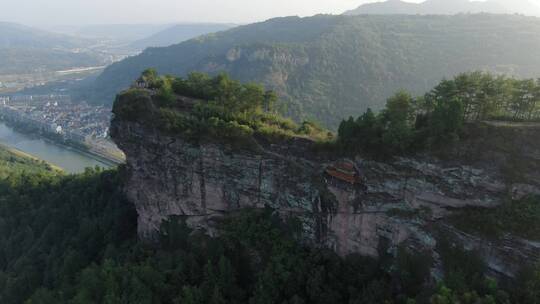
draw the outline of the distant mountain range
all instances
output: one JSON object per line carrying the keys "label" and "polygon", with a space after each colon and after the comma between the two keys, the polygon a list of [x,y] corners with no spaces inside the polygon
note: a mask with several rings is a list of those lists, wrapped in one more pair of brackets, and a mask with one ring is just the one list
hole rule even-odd
{"label": "distant mountain range", "polygon": [[14,23],[0,22],[0,75],[27,74],[62,70],[79,67],[99,66],[109,64],[115,58],[136,54],[148,47],[170,46],[201,35],[232,28],[233,24],[209,24],[205,23],[181,24],[141,24],[125,25],[121,24],[105,25],[71,26],[52,27],[48,31]]}
{"label": "distant mountain range", "polygon": [[94,52],[87,51],[87,48],[92,45],[95,41],[76,37],[49,32],[18,24],[1,22],[0,25],[0,75],[5,74],[22,74],[62,70],[78,67],[86,67],[102,65],[106,62],[102,55]]}
{"label": "distant mountain range", "polygon": [[236,25],[230,24],[194,23],[192,24],[178,24],[167,28],[146,38],[138,40],[130,44],[130,47],[136,49],[144,49],[148,47],[162,47],[175,44],[203,35],[215,32],[217,32],[229,29]]}
{"label": "distant mountain range", "polygon": [[243,82],[256,81],[276,90],[286,103],[289,115],[298,118],[312,118],[334,128],[343,117],[359,114],[367,108],[380,109],[384,104],[386,98],[400,89],[406,89],[416,94],[426,92],[444,77],[451,77],[459,73],[479,69],[525,77],[539,77],[540,71],[540,18],[511,15],[464,14],[452,16],[386,16],[382,15],[344,16],[317,16],[306,18],[290,17],[273,19],[265,22],[237,27],[227,31],[201,37],[168,47],[148,49],[138,56],[128,58],[107,68],[87,90],[82,98],[98,103],[112,103],[116,94],[129,86],[144,69],[154,67],[161,73],[185,75],[193,70],[213,74],[225,71]]}
{"label": "distant mountain range", "polygon": [[177,24],[111,24],[97,25],[75,26],[56,26],[50,27],[51,31],[89,39],[109,40],[109,42],[127,50],[141,51],[149,47],[161,47],[179,43],[198,36],[229,29],[236,25],[231,24],[209,23],[181,23]]}
{"label": "distant mountain range", "polygon": [[72,26],[67,25],[61,26],[52,26],[47,30],[79,37],[83,37],[93,39],[108,39],[126,43],[131,43],[138,40],[146,38],[172,26],[172,24],[100,24],[96,25]]}
{"label": "distant mountain range", "polygon": [[0,48],[27,48],[50,49],[72,49],[91,44],[92,42],[88,40],[71,36],[54,33],[14,23],[0,22]]}
{"label": "distant mountain range", "polygon": [[370,3],[362,5],[356,9],[345,12],[345,15],[378,14],[434,14],[451,15],[461,13],[479,13],[512,14],[517,13],[532,16],[540,16],[540,6],[528,0],[494,0],[480,1],[458,0],[427,0],[421,3],[413,3],[396,0],[389,0],[384,2]]}

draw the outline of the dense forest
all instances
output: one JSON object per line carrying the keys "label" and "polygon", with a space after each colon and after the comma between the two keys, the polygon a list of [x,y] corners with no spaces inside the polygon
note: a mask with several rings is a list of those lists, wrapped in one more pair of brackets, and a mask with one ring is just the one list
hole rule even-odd
{"label": "dense forest", "polygon": [[[380,259],[351,255],[342,259],[329,250],[306,247],[300,240],[299,223],[294,220],[283,221],[270,210],[247,210],[228,216],[219,223],[220,237],[212,238],[187,228],[180,216],[163,223],[159,237],[152,243],[143,243],[137,239],[135,209],[122,194],[123,168],[107,172],[91,168],[81,175],[66,175],[40,162],[0,148],[0,272],[0,302],[8,304],[29,303],[49,304],[56,303],[238,303],[262,304],[281,303],[407,303],[462,303],[466,304],[519,303],[537,303],[540,283],[540,269],[525,269],[514,282],[498,282],[487,275],[487,267],[476,254],[458,247],[449,240],[438,242],[445,275],[442,281],[434,283],[431,278],[432,260],[427,254],[409,251],[405,246],[394,252],[381,251]],[[186,79],[177,79],[177,90],[193,89]],[[510,211],[502,209],[485,218],[497,221]],[[514,220],[535,209],[528,208],[515,215]],[[532,198],[525,206],[538,205]],[[536,215],[527,223],[532,223],[540,217]],[[217,77],[203,82],[213,84]],[[505,229],[505,221],[496,226]]]}
{"label": "dense forest", "polygon": [[484,70],[523,78],[536,77],[540,72],[540,35],[540,23],[538,19],[521,16],[478,14],[453,16],[326,16],[322,15],[306,18],[289,17],[238,27],[228,31],[202,37],[165,48],[151,48],[141,54],[110,66],[91,87],[89,98],[99,103],[112,103],[117,92],[125,88],[148,67],[153,67],[163,74],[171,74],[184,77],[192,71],[199,71],[216,75],[223,71],[242,82],[255,81],[275,91],[288,105],[284,114],[298,121],[309,119],[321,122],[325,127],[336,129],[341,119],[350,115],[358,116],[368,108],[378,111],[384,107],[384,101],[399,89],[406,89],[416,96],[428,90],[445,77],[451,77],[465,71]]}
{"label": "dense forest", "polygon": [[365,152],[381,156],[410,152],[458,141],[466,123],[490,120],[500,120],[516,122],[540,122],[540,80],[530,79],[521,80],[479,72],[461,74],[450,80],[443,80],[434,88],[423,96],[414,98],[408,92],[400,91],[387,100],[385,108],[378,114],[369,109],[362,115],[356,118],[351,117],[341,123],[338,132],[338,144],[341,149],[355,153]]}

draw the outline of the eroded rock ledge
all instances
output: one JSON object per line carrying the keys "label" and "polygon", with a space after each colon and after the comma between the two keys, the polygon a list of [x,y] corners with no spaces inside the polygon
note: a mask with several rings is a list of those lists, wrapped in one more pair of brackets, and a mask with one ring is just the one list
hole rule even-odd
{"label": "eroded rock ledge", "polygon": [[[540,245],[511,237],[498,242],[488,241],[462,232],[446,223],[446,217],[457,210],[470,207],[495,207],[510,195],[523,195],[538,192],[540,188],[537,174],[539,150],[537,144],[512,148],[511,157],[503,142],[496,146],[478,142],[472,137],[485,135],[472,134],[465,148],[454,148],[449,154],[459,157],[445,161],[431,157],[399,158],[384,163],[357,158],[351,161],[362,177],[362,183],[352,184],[326,174],[326,167],[341,159],[319,156],[312,151],[312,143],[302,138],[293,139],[277,144],[271,144],[259,141],[261,149],[257,151],[238,149],[221,143],[205,142],[196,143],[160,131],[151,124],[128,120],[117,116],[112,123],[112,137],[127,156],[127,180],[125,188],[128,197],[135,205],[139,216],[138,229],[140,238],[152,239],[163,221],[173,216],[182,216],[191,227],[215,233],[214,220],[243,208],[273,208],[285,217],[294,216],[301,220],[306,242],[312,245],[332,248],[343,256],[354,252],[377,257],[382,251],[393,252],[400,244],[416,250],[430,250],[436,258],[437,240],[441,233],[449,235],[469,249],[475,249],[482,253],[493,272],[512,276],[524,262],[535,262],[540,255]],[[510,181],[503,172],[511,158],[524,162],[526,170],[522,173],[530,183]],[[519,134],[514,131],[496,129],[514,142]],[[487,126],[482,132],[490,132],[499,126]],[[533,132],[540,133],[536,128],[524,131],[528,137]]]}

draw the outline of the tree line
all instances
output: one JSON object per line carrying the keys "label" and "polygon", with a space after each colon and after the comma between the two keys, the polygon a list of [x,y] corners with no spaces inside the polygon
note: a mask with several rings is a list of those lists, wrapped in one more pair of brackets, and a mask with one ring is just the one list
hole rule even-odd
{"label": "tree line", "polygon": [[262,85],[255,83],[242,83],[236,80],[232,79],[228,74],[222,73],[214,77],[209,76],[208,74],[196,72],[189,73],[185,78],[166,75],[160,77],[155,69],[146,69],[139,78],[146,83],[149,88],[157,91],[157,97],[162,106],[167,106],[174,105],[176,95],[194,98],[207,101],[212,101],[223,107],[224,111],[235,112],[252,112],[258,110],[263,110],[269,112],[274,111],[274,107],[278,99],[276,93],[270,90],[265,90]]}
{"label": "tree line", "polygon": [[540,121],[540,80],[527,79],[521,80],[479,72],[461,74],[450,80],[443,80],[429,92],[422,96],[414,98],[411,94],[405,91],[400,91],[387,100],[385,108],[379,113],[375,113],[370,109],[356,119],[352,117],[341,122],[338,131],[338,143],[341,149],[352,152],[364,151],[376,155],[391,155],[413,151],[459,139],[465,123],[490,120],[525,121]]}
{"label": "tree line", "polygon": [[489,73],[479,72],[461,74],[450,80],[443,80],[431,91],[418,101],[419,110],[428,113],[433,112],[439,103],[458,102],[462,104],[464,120],[471,121],[500,119],[518,121],[532,121],[540,119],[540,79],[516,79],[501,75],[496,76]]}
{"label": "tree line", "polygon": [[[231,78],[225,73],[212,76],[202,73],[190,73],[185,78],[166,75],[160,76],[154,69],[147,69],[137,81],[138,85],[118,95],[113,110],[115,117],[152,125],[166,133],[177,135],[194,142],[210,139],[239,148],[256,149],[261,147],[255,142],[254,137],[263,138],[272,142],[279,142],[297,136],[308,137],[319,142],[333,139],[334,135],[314,122],[306,121],[299,124],[278,114],[278,98],[275,92],[265,89],[262,85],[255,83],[242,83]],[[192,106],[188,112],[183,103],[184,97],[193,98]]]}

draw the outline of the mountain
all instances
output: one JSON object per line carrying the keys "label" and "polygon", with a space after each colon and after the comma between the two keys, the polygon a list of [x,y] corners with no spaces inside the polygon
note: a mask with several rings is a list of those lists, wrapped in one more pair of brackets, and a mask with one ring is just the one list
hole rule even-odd
{"label": "mountain", "polygon": [[389,1],[382,2],[370,3],[364,4],[354,10],[348,11],[343,14],[348,15],[371,14],[388,14],[388,12],[392,12],[392,14],[417,14],[419,5],[415,3],[406,2],[398,0],[387,0]]}
{"label": "mountain", "polygon": [[77,36],[83,37],[105,39],[109,39],[117,41],[122,41],[125,43],[130,43],[148,37],[168,28],[172,24],[95,24],[97,25],[73,26],[54,26],[50,27],[50,30],[55,32]]}
{"label": "mountain", "polygon": [[87,98],[97,103],[112,103],[115,95],[137,78],[144,69],[154,67],[161,73],[184,75],[194,70],[214,74],[225,71],[238,80],[260,82],[273,89],[288,103],[287,110],[291,116],[315,119],[335,129],[343,117],[358,115],[368,108],[380,109],[388,97],[400,89],[406,89],[418,95],[428,90],[444,77],[448,77],[471,70],[484,70],[531,78],[540,76],[540,19],[520,16],[479,14],[448,16],[332,16],[322,15],[306,18],[293,17],[279,18],[193,39],[170,47],[148,49],[141,54],[109,66],[87,91]]}
{"label": "mountain", "polygon": [[51,49],[74,49],[90,43],[90,41],[71,36],[53,33],[14,23],[0,22],[0,48],[28,48]]}
{"label": "mountain", "polygon": [[138,40],[130,44],[130,47],[141,50],[150,47],[163,47],[182,42],[199,36],[232,28],[235,25],[229,24],[204,24],[178,24],[161,31],[143,39]]}
{"label": "mountain", "polygon": [[13,48],[0,48],[0,75],[12,74],[24,74],[45,72],[66,70],[78,67],[90,67],[102,65],[103,63],[102,59],[90,53],[80,53],[49,49]]}
{"label": "mountain", "polygon": [[5,74],[24,74],[63,70],[78,67],[86,67],[102,65],[106,59],[100,52],[96,52],[89,49],[95,42],[94,40],[75,37],[73,36],[54,33],[18,24],[1,22],[0,25],[0,75]]}
{"label": "mountain", "polygon": [[348,15],[375,14],[407,14],[411,15],[420,14],[434,14],[451,15],[461,13],[481,13],[508,14],[513,14],[517,13],[532,16],[540,16],[540,6],[528,0],[492,0],[482,1],[456,0],[429,0],[419,3],[412,3],[399,0],[388,0],[384,2],[370,3],[362,5],[356,9],[348,11],[343,14]]}

